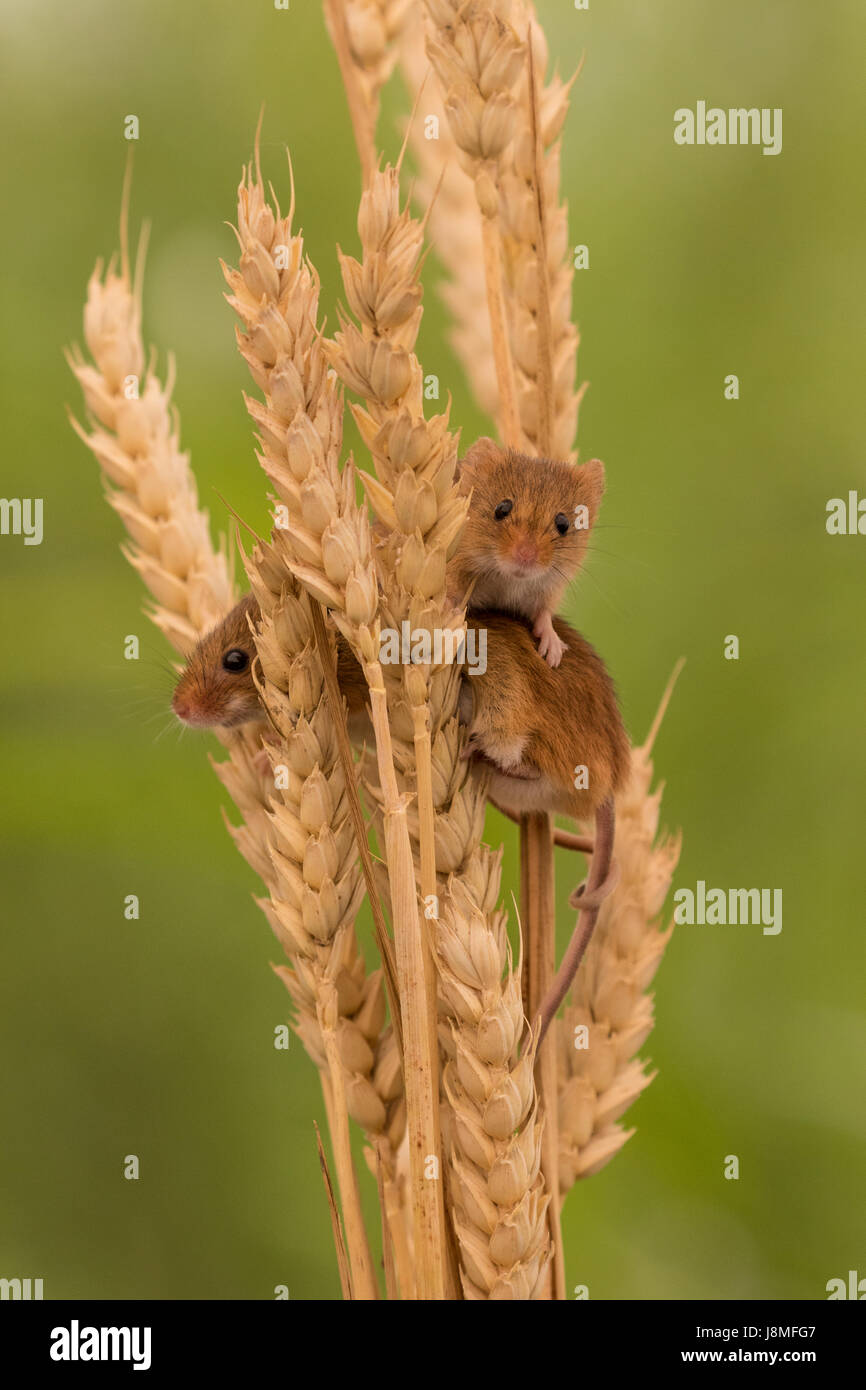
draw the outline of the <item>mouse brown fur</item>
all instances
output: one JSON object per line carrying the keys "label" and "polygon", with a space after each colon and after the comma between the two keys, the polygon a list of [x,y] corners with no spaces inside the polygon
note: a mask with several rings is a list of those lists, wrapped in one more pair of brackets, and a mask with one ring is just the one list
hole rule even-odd
{"label": "mouse brown fur", "polygon": [[[553,624],[564,645],[562,661],[556,669],[537,659],[528,622],[490,610],[472,613],[468,623],[487,632],[487,664],[484,673],[464,676],[461,691],[461,715],[469,726],[468,756],[482,757],[492,768],[490,797],[512,815],[535,811],[559,812],[584,821],[621,786],[629,763],[629,746],[612,681],[601,658],[587,640],[564,620],[556,617]],[[574,784],[582,779],[579,768],[586,767],[586,788]]]}
{"label": "mouse brown fur", "polygon": [[604,465],[595,459],[581,465],[524,455],[484,437],[471,446],[460,465],[460,489],[472,495],[457,550],[448,567],[449,594],[458,603],[467,595],[471,610],[498,610],[527,619],[538,642],[538,653],[553,667],[562,659],[562,640],[551,619],[567,587],[585,561],[590,531],[595,521],[604,489]]}

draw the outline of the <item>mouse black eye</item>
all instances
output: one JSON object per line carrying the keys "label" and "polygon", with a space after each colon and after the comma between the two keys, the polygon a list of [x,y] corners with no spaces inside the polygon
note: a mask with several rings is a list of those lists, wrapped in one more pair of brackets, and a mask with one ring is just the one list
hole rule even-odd
{"label": "mouse black eye", "polygon": [[568,532],[570,524],[567,516],[563,513],[559,513],[555,518],[554,524],[558,533],[563,536]]}
{"label": "mouse black eye", "polygon": [[249,655],[243,650],[238,648],[234,648],[229,650],[223,655],[222,662],[223,669],[233,673],[240,673],[247,669],[249,662]]}
{"label": "mouse black eye", "polygon": [[505,499],[496,506],[494,513],[495,519],[498,521],[503,519],[509,515],[513,508],[513,501],[510,499]]}

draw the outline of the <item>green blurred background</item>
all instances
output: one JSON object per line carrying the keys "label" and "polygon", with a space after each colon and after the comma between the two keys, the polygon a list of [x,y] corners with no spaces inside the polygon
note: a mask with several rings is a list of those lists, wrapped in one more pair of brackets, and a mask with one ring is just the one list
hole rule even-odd
{"label": "green blurred background", "polygon": [[[826,500],[866,486],[862,444],[864,9],[856,0],[634,1],[577,12],[568,0],[539,0],[552,51],[567,72],[587,49],[566,131],[563,166],[572,242],[590,246],[590,269],[575,275],[581,377],[592,381],[581,415],[581,454],[605,459],[610,483],[589,572],[566,609],[608,658],[634,738],[643,737],[677,656],[688,661],[655,750],[666,824],[685,831],[677,884],[783,888],[784,931],[772,938],[752,926],[679,928],[656,979],[657,1026],[645,1049],[660,1075],[627,1117],[638,1133],[606,1169],[571,1193],[565,1215],[568,1285],[588,1284],[591,1298],[824,1298],[827,1280],[866,1266],[861,1186],[864,1142],[862,584],[865,539],[825,534]],[[289,1000],[267,966],[277,949],[252,897],[258,884],[225,836],[206,737],[178,736],[167,715],[166,647],[141,615],[141,587],[119,553],[120,525],[103,501],[95,463],[67,425],[65,406],[82,407],[60,348],[81,336],[81,307],[93,260],[114,250],[128,113],[139,115],[132,220],[153,219],[145,289],[145,337],[178,356],[176,399],[204,501],[223,525],[217,488],[260,530],[267,514],[241,391],[248,387],[216,258],[232,255],[235,186],[264,100],[264,170],[287,195],[284,141],[292,145],[300,220],[333,317],[337,240],[353,250],[358,176],[342,92],[317,0],[189,5],[154,0],[0,3],[2,132],[8,208],[2,224],[4,495],[45,497],[45,539],[39,548],[3,537],[3,904],[0,1276],[43,1277],[46,1297],[270,1298],[279,1283],[296,1299],[340,1296],[312,1129],[322,1112],[315,1074],[296,1039],[287,1054],[272,1047]],[[774,159],[753,148],[677,148],[672,139],[674,109],[697,103],[784,108],[784,150]],[[421,342],[425,371],[438,373],[467,439],[485,428],[444,339],[443,315],[431,289]],[[505,892],[516,889],[516,831],[491,813],[488,837],[506,842]],[[403,96],[395,83],[380,128],[390,153]],[[561,940],[572,922],[564,901],[578,869],[560,859]],[[140,634],[142,661],[122,661],[122,637]],[[123,897],[140,894],[141,921],[124,920]],[[126,1153],[141,1158],[139,1182],[121,1176]],[[723,399],[725,374],[739,374],[740,401]],[[740,636],[740,661],[723,660],[723,638]],[[739,1155],[740,1181],[723,1179],[725,1154]],[[364,1172],[364,1197],[373,1223],[375,1188]]]}

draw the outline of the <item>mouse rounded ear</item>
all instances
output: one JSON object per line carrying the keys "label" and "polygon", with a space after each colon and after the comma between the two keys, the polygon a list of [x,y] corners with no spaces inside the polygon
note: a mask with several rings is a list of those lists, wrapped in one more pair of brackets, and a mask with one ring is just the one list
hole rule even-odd
{"label": "mouse rounded ear", "polygon": [[502,457],[503,450],[493,439],[487,436],[482,436],[472,444],[462,458],[458,460],[456,474],[459,479],[464,470],[486,462],[494,463]]}
{"label": "mouse rounded ear", "polygon": [[592,523],[598,510],[605,488],[605,468],[601,460],[593,459],[575,466],[575,473],[579,481],[582,497],[589,510],[590,518],[590,523]]}

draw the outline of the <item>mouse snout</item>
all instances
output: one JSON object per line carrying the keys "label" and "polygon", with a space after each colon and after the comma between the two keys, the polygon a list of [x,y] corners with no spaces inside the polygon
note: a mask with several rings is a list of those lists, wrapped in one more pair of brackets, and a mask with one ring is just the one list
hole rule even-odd
{"label": "mouse snout", "polygon": [[172,697],[172,709],[176,716],[184,723],[195,723],[197,711],[192,697],[186,693],[176,691]]}
{"label": "mouse snout", "polygon": [[528,536],[518,537],[511,549],[511,558],[515,564],[527,568],[536,564],[539,558],[538,544]]}
{"label": "mouse snout", "polygon": [[206,727],[220,722],[219,712],[210,708],[205,700],[197,697],[194,691],[180,687],[173,694],[171,703],[174,714],[185,724],[196,727]]}

